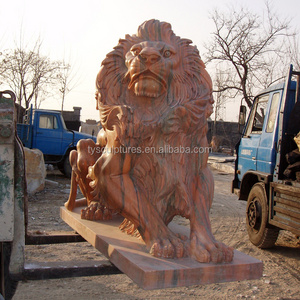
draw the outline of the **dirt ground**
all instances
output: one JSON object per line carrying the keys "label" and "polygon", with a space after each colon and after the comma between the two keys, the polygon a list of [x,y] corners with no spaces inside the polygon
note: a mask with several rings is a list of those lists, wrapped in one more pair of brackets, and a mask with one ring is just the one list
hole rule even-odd
{"label": "dirt ground", "polygon": [[[26,299],[73,299],[206,299],[300,299],[300,241],[292,234],[285,231],[281,232],[275,247],[270,250],[261,250],[252,245],[248,239],[245,223],[245,212],[246,202],[238,201],[236,196],[230,193],[232,175],[223,173],[213,170],[215,181],[215,193],[213,206],[210,214],[213,232],[217,239],[234,248],[246,254],[263,261],[264,269],[262,279],[236,282],[173,288],[149,291],[141,289],[124,274],[41,280],[20,282],[13,300]],[[57,171],[50,171],[46,178],[58,184],[47,183],[45,190],[30,197],[29,202],[29,230],[39,232],[55,230],[72,230],[60,219],[59,208],[67,200],[70,186],[68,181]],[[87,242],[82,243],[62,244],[50,245],[26,246],[26,262],[41,261],[64,261],[89,260],[107,260]]]}

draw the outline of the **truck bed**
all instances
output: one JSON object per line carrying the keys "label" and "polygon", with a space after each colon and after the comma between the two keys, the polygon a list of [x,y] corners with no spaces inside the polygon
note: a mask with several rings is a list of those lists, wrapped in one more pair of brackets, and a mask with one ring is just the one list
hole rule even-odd
{"label": "truck bed", "polygon": [[17,133],[23,144],[24,145],[27,147],[31,147],[28,144],[30,140],[30,135],[31,125],[27,124],[17,124]]}
{"label": "truck bed", "polygon": [[[277,226],[290,231],[300,236],[300,187],[283,184],[282,183],[272,182],[271,185],[271,195],[274,194],[273,199],[271,199],[271,204],[273,207],[273,213],[270,217],[270,224]],[[270,209],[270,214],[272,211]]]}

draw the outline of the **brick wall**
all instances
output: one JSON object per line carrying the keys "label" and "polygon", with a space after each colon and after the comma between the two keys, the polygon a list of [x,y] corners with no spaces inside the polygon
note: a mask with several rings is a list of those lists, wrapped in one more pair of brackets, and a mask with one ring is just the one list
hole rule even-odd
{"label": "brick wall", "polygon": [[[234,148],[237,143],[240,139],[241,135],[240,135],[237,122],[229,122],[217,121],[216,124],[216,136],[218,144],[218,146],[228,148],[232,150],[234,150]],[[209,144],[212,140],[212,135],[214,122],[210,120],[208,122],[208,131],[207,136]]]}

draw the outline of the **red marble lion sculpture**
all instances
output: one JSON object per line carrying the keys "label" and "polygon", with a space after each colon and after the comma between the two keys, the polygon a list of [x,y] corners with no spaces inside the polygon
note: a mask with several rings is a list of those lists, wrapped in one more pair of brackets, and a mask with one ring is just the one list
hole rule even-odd
{"label": "red marble lion sculpture", "polygon": [[[120,228],[131,233],[138,232],[153,255],[157,257],[172,258],[180,258],[188,255],[200,262],[230,262],[233,258],[233,249],[215,240],[211,230],[209,215],[213,197],[214,187],[213,177],[207,165],[208,156],[207,127],[207,119],[212,112],[212,83],[196,48],[190,40],[180,38],[173,33],[170,24],[156,20],[149,20],[142,24],[135,35],[126,35],[113,50],[106,56],[96,80],[97,93],[96,98],[102,124],[105,143],[99,156],[86,159],[86,163],[78,173],[79,156],[86,157],[90,154],[84,149],[77,149],[85,154],[72,155],[71,162],[73,166],[73,172],[77,174],[77,182],[87,180],[82,186],[92,189],[81,188],[87,199],[88,207],[82,211],[82,218],[98,219],[111,214],[103,211],[117,212],[126,218]],[[190,236],[186,238],[176,235],[167,226],[177,214],[190,220]],[[68,205],[75,202],[75,198],[70,197]]]}

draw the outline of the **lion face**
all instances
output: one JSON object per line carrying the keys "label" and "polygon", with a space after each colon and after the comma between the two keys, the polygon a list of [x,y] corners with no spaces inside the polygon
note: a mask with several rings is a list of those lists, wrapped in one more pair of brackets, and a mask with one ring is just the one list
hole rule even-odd
{"label": "lion face", "polygon": [[128,88],[134,92],[136,96],[151,97],[156,98],[166,92],[172,79],[172,72],[178,64],[178,59],[176,51],[174,47],[163,42],[157,41],[143,41],[132,46],[129,52],[126,53],[125,59],[125,63],[128,69],[127,75],[129,78],[129,83]]}

